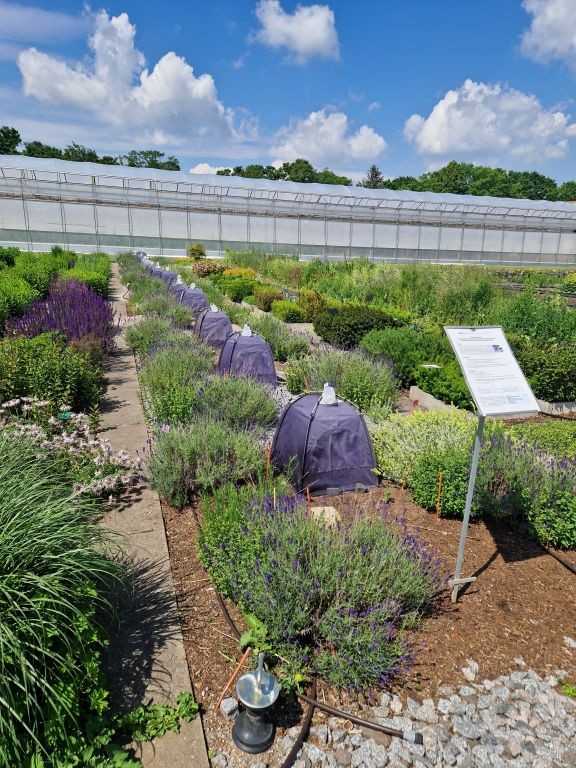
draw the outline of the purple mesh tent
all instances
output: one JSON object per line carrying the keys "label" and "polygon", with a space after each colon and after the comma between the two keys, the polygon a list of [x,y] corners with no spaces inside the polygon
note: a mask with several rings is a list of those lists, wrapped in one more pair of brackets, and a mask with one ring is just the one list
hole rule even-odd
{"label": "purple mesh tent", "polygon": [[174,294],[180,303],[190,309],[194,314],[198,314],[203,311],[209,308],[209,303],[203,291],[196,287],[192,288],[182,285]]}
{"label": "purple mesh tent", "polygon": [[195,326],[195,331],[199,338],[211,347],[217,348],[221,348],[226,340],[233,332],[232,325],[227,315],[222,311],[211,307],[200,314],[197,319]]}
{"label": "purple mesh tent", "polygon": [[268,343],[260,335],[243,335],[239,331],[229,336],[222,347],[218,364],[219,374],[253,378],[259,382],[276,386],[277,379],[272,351]]}
{"label": "purple mesh tent", "polygon": [[312,393],[300,396],[286,407],[282,414],[274,436],[271,453],[272,464],[279,471],[289,472],[297,490],[309,489],[311,493],[335,493],[344,491],[365,489],[378,485],[374,471],[376,463],[369,435],[363,417],[353,404],[336,398],[334,404],[322,404],[322,393]]}

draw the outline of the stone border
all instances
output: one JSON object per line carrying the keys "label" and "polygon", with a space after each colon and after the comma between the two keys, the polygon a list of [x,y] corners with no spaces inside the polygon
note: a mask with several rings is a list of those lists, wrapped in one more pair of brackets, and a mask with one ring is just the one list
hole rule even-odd
{"label": "stone border", "polygon": [[[148,622],[140,616],[140,626],[130,613],[121,615],[118,646],[114,645],[111,662],[117,677],[113,682],[120,695],[124,694],[131,705],[147,702],[173,704],[178,692],[193,692],[181,631],[162,512],[158,494],[146,485],[127,508],[115,507],[108,512],[102,523],[120,536],[123,550],[139,571],[153,574],[153,584],[143,599],[162,598],[161,612],[167,617],[159,637],[155,637],[151,628],[155,616]],[[107,387],[101,423],[102,431],[115,450],[142,451],[148,444],[148,434],[143,412],[135,360],[122,335],[118,333],[116,350],[111,356],[106,372]],[[137,754],[145,768],[210,768],[201,718],[199,714],[192,723],[183,723],[179,733],[171,732],[153,742],[137,745]],[[111,283],[111,301],[121,329],[127,325],[125,289],[120,281],[118,264],[114,262]],[[152,605],[139,606],[134,613],[148,615],[155,610]]]}
{"label": "stone border", "polygon": [[[409,391],[409,399],[416,405],[427,411],[466,410],[464,409],[459,409],[455,406],[449,405],[431,395],[413,384]],[[538,399],[537,401],[543,415],[562,417],[567,417],[576,416],[576,402],[565,402],[551,403]],[[508,417],[516,419],[523,418],[516,415]],[[499,417],[504,419],[507,417]]]}

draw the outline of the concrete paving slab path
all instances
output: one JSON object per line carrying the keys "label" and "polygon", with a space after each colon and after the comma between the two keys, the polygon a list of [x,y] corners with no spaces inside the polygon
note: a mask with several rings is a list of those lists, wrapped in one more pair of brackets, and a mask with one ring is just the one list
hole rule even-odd
{"label": "concrete paving slab path", "polygon": [[[129,504],[122,504],[108,513],[103,522],[111,530],[117,533],[133,571],[133,587],[120,616],[120,629],[110,655],[109,667],[115,682],[113,696],[116,705],[125,709],[149,702],[173,704],[178,693],[192,690],[180,626],[162,513],[158,496],[150,487],[144,486],[134,495]],[[117,348],[111,357],[106,373],[107,391],[103,404],[102,436],[108,439],[115,450],[144,451],[149,440],[141,403],[135,360],[120,331],[117,337]],[[151,743],[140,746],[138,755],[145,768],[210,768],[201,719],[199,715],[192,723],[184,723],[179,734],[169,733]],[[118,264],[114,263],[111,284],[111,300],[122,331],[127,323],[125,290],[120,281]]]}

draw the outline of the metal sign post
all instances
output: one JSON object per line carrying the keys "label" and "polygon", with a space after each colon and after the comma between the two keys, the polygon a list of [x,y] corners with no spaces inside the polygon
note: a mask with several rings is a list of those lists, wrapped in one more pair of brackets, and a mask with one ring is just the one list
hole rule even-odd
{"label": "metal sign post", "polygon": [[452,587],[452,603],[457,602],[459,590],[464,585],[476,581],[476,576],[462,578],[462,570],[465,552],[465,547],[468,531],[476,481],[482,444],[485,417],[480,415],[474,441],[467,493],[456,564],[454,576],[449,582]]}
{"label": "metal sign post", "polygon": [[454,577],[449,581],[452,588],[452,602],[456,602],[461,586],[474,582],[476,577],[462,577],[465,548],[482,445],[485,417],[493,417],[531,415],[539,412],[539,406],[517,362],[501,327],[457,327],[445,326],[445,331],[457,358],[478,413],[478,422],[472,454],[469,479]]}

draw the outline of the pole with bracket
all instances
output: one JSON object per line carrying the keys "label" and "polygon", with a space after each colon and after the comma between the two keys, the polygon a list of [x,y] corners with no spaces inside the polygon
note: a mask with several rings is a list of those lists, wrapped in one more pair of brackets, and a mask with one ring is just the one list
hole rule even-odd
{"label": "pole with bracket", "polygon": [[474,441],[469,479],[463,519],[454,577],[449,581],[452,588],[452,594],[451,599],[453,603],[457,602],[458,596],[460,589],[463,585],[475,582],[476,576],[462,578],[462,569],[464,560],[465,548],[477,475],[482,444],[485,418],[484,416],[480,415]]}

